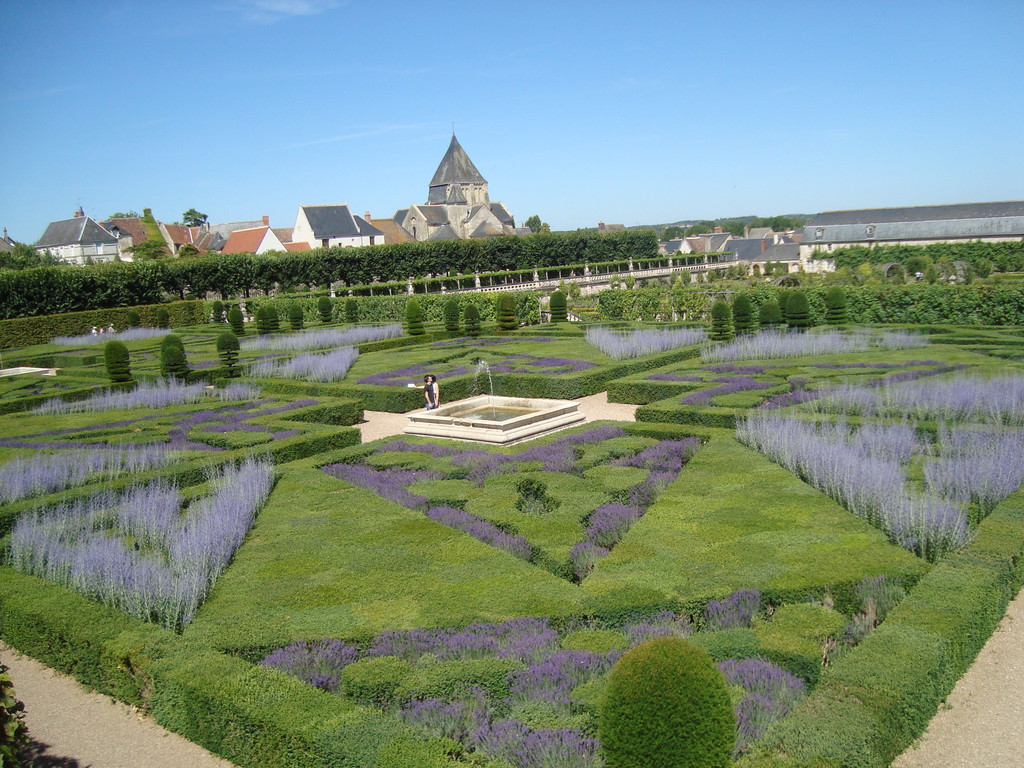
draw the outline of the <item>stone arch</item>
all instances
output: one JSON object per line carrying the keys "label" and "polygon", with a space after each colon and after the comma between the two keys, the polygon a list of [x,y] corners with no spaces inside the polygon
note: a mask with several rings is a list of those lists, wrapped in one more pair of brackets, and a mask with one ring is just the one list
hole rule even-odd
{"label": "stone arch", "polygon": [[798,287],[800,283],[799,277],[795,274],[788,274],[779,277],[773,281],[773,285],[777,286],[792,287]]}
{"label": "stone arch", "polygon": [[893,276],[892,271],[897,270],[905,276],[906,274],[906,270],[902,263],[898,262],[888,262],[880,266],[883,277],[887,279]]}

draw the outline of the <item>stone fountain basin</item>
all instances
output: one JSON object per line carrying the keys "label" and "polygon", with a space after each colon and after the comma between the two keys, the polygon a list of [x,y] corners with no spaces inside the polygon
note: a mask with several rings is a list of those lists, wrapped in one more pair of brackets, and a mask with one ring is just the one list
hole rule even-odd
{"label": "stone fountain basin", "polygon": [[478,396],[453,402],[431,411],[424,410],[407,414],[409,423],[404,430],[406,434],[502,444],[517,442],[544,434],[584,420],[584,414],[579,412],[579,403],[575,401],[535,398],[517,398],[487,395]]}

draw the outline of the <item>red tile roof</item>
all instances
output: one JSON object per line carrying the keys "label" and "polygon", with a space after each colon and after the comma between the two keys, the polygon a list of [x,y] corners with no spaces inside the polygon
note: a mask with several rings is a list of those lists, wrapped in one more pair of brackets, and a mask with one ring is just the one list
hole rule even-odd
{"label": "red tile roof", "polygon": [[235,253],[254,253],[259,247],[267,233],[269,227],[264,226],[258,228],[239,230],[232,232],[221,252],[226,254]]}

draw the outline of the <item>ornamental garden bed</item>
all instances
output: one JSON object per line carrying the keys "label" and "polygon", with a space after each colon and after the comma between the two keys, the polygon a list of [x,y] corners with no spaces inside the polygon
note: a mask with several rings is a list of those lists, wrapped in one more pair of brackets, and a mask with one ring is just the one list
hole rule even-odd
{"label": "ornamental garden bed", "polygon": [[[917,735],[991,632],[1024,576],[1024,494],[1020,490],[1022,406],[1011,398],[1022,378],[1019,366],[977,351],[973,341],[722,361],[702,359],[699,345],[617,360],[573,335],[536,330],[506,336],[369,342],[338,382],[312,383],[273,376],[216,391],[191,383],[198,399],[169,401],[153,387],[136,389],[136,400],[100,400],[93,384],[80,401],[8,414],[0,427],[0,469],[30,490],[8,493],[0,510],[5,558],[0,585],[0,631],[7,642],[102,691],[150,709],[162,724],[242,765],[351,766],[425,765],[600,766],[596,726],[606,672],[624,650],[654,635],[689,636],[719,663],[728,680],[740,730],[735,759],[748,766],[885,765]],[[591,423],[509,449],[401,437],[360,445],[352,427],[368,403],[420,404],[404,385],[419,365],[440,376],[445,400],[481,384],[474,365],[482,357],[491,368],[495,390],[566,388],[642,404],[636,423]],[[147,587],[131,592],[86,578],[88,562],[106,563],[112,575],[147,572]],[[183,334],[189,361],[215,360],[214,335],[201,328]],[[158,342],[139,340],[131,358],[146,378],[158,372]],[[11,388],[4,399],[62,396],[65,374],[43,385]],[[865,467],[890,485],[844,484],[829,475],[837,467]],[[223,538],[214,570],[197,575],[195,552]],[[221,490],[237,486],[268,489],[247,507]],[[45,542],[81,545],[69,562],[45,555]],[[210,535],[236,508],[245,525],[230,536]],[[309,349],[243,350],[285,361]],[[872,507],[871,498],[892,501],[906,514],[885,516]],[[996,348],[1013,348],[1013,329],[992,332]],[[236,480],[240,471],[263,473],[264,480]],[[997,376],[990,392],[978,380]],[[909,499],[938,498],[915,508]],[[807,457],[792,448],[816,445]]]}

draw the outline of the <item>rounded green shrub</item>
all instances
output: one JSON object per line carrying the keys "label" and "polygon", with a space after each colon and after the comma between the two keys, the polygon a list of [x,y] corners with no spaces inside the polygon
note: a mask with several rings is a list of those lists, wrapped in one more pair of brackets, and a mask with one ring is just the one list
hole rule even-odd
{"label": "rounded green shrub", "polygon": [[445,303],[443,308],[445,331],[452,333],[458,333],[460,325],[460,308],[457,299],[453,298],[449,298]]}
{"label": "rounded green shrub", "polygon": [[567,298],[565,293],[560,290],[556,290],[550,297],[550,305],[551,323],[567,322]]}
{"label": "rounded green shrub", "polygon": [[396,701],[398,692],[414,672],[413,666],[403,659],[390,656],[383,656],[356,661],[344,667],[340,676],[343,692],[353,699],[361,703],[385,706]]}
{"label": "rounded green shrub", "polygon": [[373,764],[374,768],[409,768],[414,765],[418,768],[449,768],[453,765],[447,753],[450,747],[446,740],[438,739],[432,739],[428,741],[417,739],[410,736],[400,736],[382,748]]}
{"label": "rounded green shrub", "polygon": [[599,721],[599,731],[607,768],[724,768],[730,764],[735,737],[735,720],[724,677],[706,653],[691,642],[678,638],[657,638],[632,649],[622,656],[611,671]]}
{"label": "rounded green shrub", "polygon": [[826,321],[829,325],[842,326],[847,322],[847,303],[845,291],[839,286],[832,286],[827,291],[825,297],[826,317]]}
{"label": "rounded green shrub", "polygon": [[109,341],[104,347],[104,358],[107,375],[112,383],[125,383],[133,380],[130,369],[130,357],[128,349],[124,343],[117,341]]}
{"label": "rounded green shrub", "polygon": [[471,304],[466,307],[464,314],[464,329],[466,334],[474,338],[480,336],[481,332],[481,323],[479,310],[475,305]]}
{"label": "rounded green shrub", "polygon": [[237,337],[229,331],[224,331],[218,337],[216,341],[216,347],[227,378],[234,378],[241,375],[236,366],[239,355],[240,346]]}
{"label": "rounded green shrub", "polygon": [[176,334],[170,334],[162,338],[161,345],[160,368],[161,376],[181,379],[186,378],[190,371],[181,337]]}
{"label": "rounded green shrub", "polygon": [[516,314],[514,297],[510,294],[504,293],[499,295],[496,301],[497,317],[498,329],[505,331],[511,331],[518,329],[518,319]]}
{"label": "rounded green shrub", "polygon": [[318,299],[317,306],[318,319],[319,319],[321,323],[330,323],[333,319],[333,306],[330,297],[326,296],[322,296]]}
{"label": "rounded green shrub", "polygon": [[288,317],[290,328],[294,331],[301,331],[304,327],[304,318],[301,306],[297,303],[292,303],[288,310]]}
{"label": "rounded green shrub", "polygon": [[753,306],[748,295],[744,293],[740,293],[735,298],[732,305],[732,317],[734,330],[736,334],[749,334],[757,331],[757,322],[754,313]]}
{"label": "rounded green shrub", "polygon": [[228,313],[228,322],[231,327],[233,333],[237,336],[244,336],[245,334],[244,317],[239,307],[233,305]]}
{"label": "rounded green shrub", "polygon": [[211,323],[216,324],[224,322],[224,305],[222,301],[217,300],[212,303],[211,310]]}
{"label": "rounded green shrub", "polygon": [[760,306],[758,316],[759,324],[763,327],[773,327],[781,325],[783,321],[781,310],[778,303],[773,301],[768,301]]}
{"label": "rounded green shrub", "polygon": [[411,335],[415,336],[424,334],[423,313],[419,301],[414,298],[408,300],[406,307],[406,320],[407,332]]}
{"label": "rounded green shrub", "polygon": [[14,688],[6,666],[0,663],[0,766],[21,766],[20,753],[30,742],[24,714],[24,704],[16,698]]}
{"label": "rounded green shrub", "polygon": [[141,316],[136,310],[129,310],[126,314],[126,320],[128,328],[137,328],[141,326]]}
{"label": "rounded green shrub", "polygon": [[806,294],[801,291],[794,291],[789,295],[784,312],[786,323],[789,327],[802,330],[811,326],[810,309]]}
{"label": "rounded green shrub", "polygon": [[280,328],[280,318],[276,308],[272,303],[266,307],[266,312],[267,322],[271,332],[277,332]]}
{"label": "rounded green shrub", "polygon": [[156,322],[156,327],[161,328],[170,328],[170,320],[168,311],[163,307],[157,309],[155,314]]}
{"label": "rounded green shrub", "polygon": [[266,307],[259,307],[256,311],[254,317],[257,329],[257,333],[260,335],[265,335],[272,332],[271,324],[269,319],[268,310]]}
{"label": "rounded green shrub", "polygon": [[732,311],[729,304],[719,299],[712,307],[711,312],[711,326],[710,339],[714,341],[730,341],[733,337]]}
{"label": "rounded green shrub", "polygon": [[617,649],[624,649],[629,646],[629,642],[625,635],[620,631],[612,629],[581,629],[564,636],[561,641],[561,648],[568,650],[580,650],[598,653],[604,653]]}
{"label": "rounded green shrub", "polygon": [[359,319],[359,306],[357,300],[352,297],[346,299],[344,307],[346,322],[349,323],[356,323]]}

